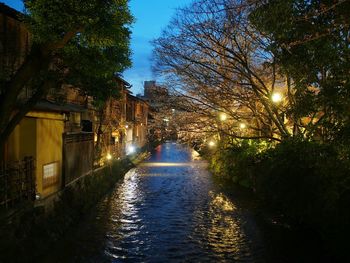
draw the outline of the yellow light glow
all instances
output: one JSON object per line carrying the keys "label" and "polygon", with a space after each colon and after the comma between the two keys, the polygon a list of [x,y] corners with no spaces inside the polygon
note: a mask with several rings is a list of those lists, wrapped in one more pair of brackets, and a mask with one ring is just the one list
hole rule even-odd
{"label": "yellow light glow", "polygon": [[112,156],[109,152],[106,156],[107,161],[108,160],[111,160],[112,158]]}
{"label": "yellow light glow", "polygon": [[144,162],[137,165],[140,167],[177,167],[194,166],[206,166],[208,162],[204,162],[196,160],[197,161],[189,162]]}
{"label": "yellow light glow", "polygon": [[278,103],[282,101],[283,98],[281,94],[279,93],[273,93],[271,97],[271,98],[274,103]]}
{"label": "yellow light glow", "polygon": [[245,129],[246,128],[246,124],[244,123],[240,123],[239,127],[241,128],[239,129]]}
{"label": "yellow light glow", "polygon": [[236,210],[236,208],[234,204],[225,196],[223,194],[219,194],[213,199],[212,204],[224,211],[232,211]]}
{"label": "yellow light glow", "polygon": [[211,147],[214,147],[215,146],[215,142],[213,141],[209,141],[208,145]]}
{"label": "yellow light glow", "polygon": [[223,121],[227,120],[227,115],[225,113],[221,113],[220,116],[220,120]]}

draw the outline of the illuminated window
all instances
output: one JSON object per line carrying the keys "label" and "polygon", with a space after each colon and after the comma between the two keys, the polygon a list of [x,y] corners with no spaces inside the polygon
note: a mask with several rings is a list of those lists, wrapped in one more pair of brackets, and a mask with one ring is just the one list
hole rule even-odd
{"label": "illuminated window", "polygon": [[59,183],[58,166],[58,162],[54,162],[49,164],[43,165],[43,188],[46,188],[55,185]]}
{"label": "illuminated window", "polygon": [[77,127],[80,127],[81,125],[81,113],[75,112],[71,112],[70,115],[70,120],[72,124],[73,125]]}

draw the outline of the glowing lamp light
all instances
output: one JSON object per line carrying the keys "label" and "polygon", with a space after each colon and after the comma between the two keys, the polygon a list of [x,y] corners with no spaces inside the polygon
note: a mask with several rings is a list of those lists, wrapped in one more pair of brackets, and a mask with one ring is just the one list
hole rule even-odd
{"label": "glowing lamp light", "polygon": [[131,145],[127,147],[127,154],[133,154],[135,151],[136,150],[134,146],[132,145]]}
{"label": "glowing lamp light", "polygon": [[213,141],[209,141],[208,145],[210,146],[208,147],[214,147],[215,146],[215,142]]}
{"label": "glowing lamp light", "polygon": [[272,101],[272,102],[277,103],[281,102],[282,100],[282,95],[279,93],[273,93],[271,97]]}
{"label": "glowing lamp light", "polygon": [[127,125],[125,125],[125,127],[127,130],[129,126]]}
{"label": "glowing lamp light", "polygon": [[246,124],[244,123],[240,123],[239,127],[241,128],[239,129],[245,129],[246,128]]}
{"label": "glowing lamp light", "polygon": [[220,116],[220,120],[223,121],[227,120],[227,115],[225,113],[221,113]]}
{"label": "glowing lamp light", "polygon": [[112,158],[112,156],[109,152],[106,156],[107,161],[108,160],[111,160]]}

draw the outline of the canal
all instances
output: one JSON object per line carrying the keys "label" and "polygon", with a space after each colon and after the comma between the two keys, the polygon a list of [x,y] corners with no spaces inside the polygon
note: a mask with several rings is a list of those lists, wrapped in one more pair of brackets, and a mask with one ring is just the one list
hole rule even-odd
{"label": "canal", "polygon": [[[211,175],[206,168],[206,163],[199,159],[195,151],[175,143],[168,142],[158,147],[149,159],[127,173],[124,179],[116,185],[112,192],[99,203],[89,216],[80,222],[78,228],[71,231],[51,252],[42,262],[320,262],[322,258],[316,243],[308,238],[300,238],[299,234],[292,234],[287,226],[274,226],[273,220],[262,220],[257,214],[250,202],[235,195],[227,194],[218,183],[214,182]],[[272,221],[270,227],[265,221]]]}

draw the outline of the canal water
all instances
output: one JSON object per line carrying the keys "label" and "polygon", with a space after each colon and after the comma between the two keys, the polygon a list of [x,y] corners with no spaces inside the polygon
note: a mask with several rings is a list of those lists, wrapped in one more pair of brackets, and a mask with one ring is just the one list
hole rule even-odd
{"label": "canal water", "polygon": [[[90,216],[80,222],[79,227],[73,231],[53,249],[44,262],[318,262],[309,260],[317,258],[298,254],[292,259],[290,255],[279,252],[280,246],[271,250],[267,245],[276,246],[270,241],[277,238],[275,234],[265,235],[269,231],[264,228],[250,208],[237,198],[224,193],[219,185],[213,181],[211,174],[207,171],[205,162],[199,159],[196,152],[184,146],[169,142],[158,147],[149,159],[127,173],[125,177],[105,199],[100,202]],[[284,236],[279,233],[276,243],[285,243]],[[295,253],[296,242],[292,241],[288,244]]]}

